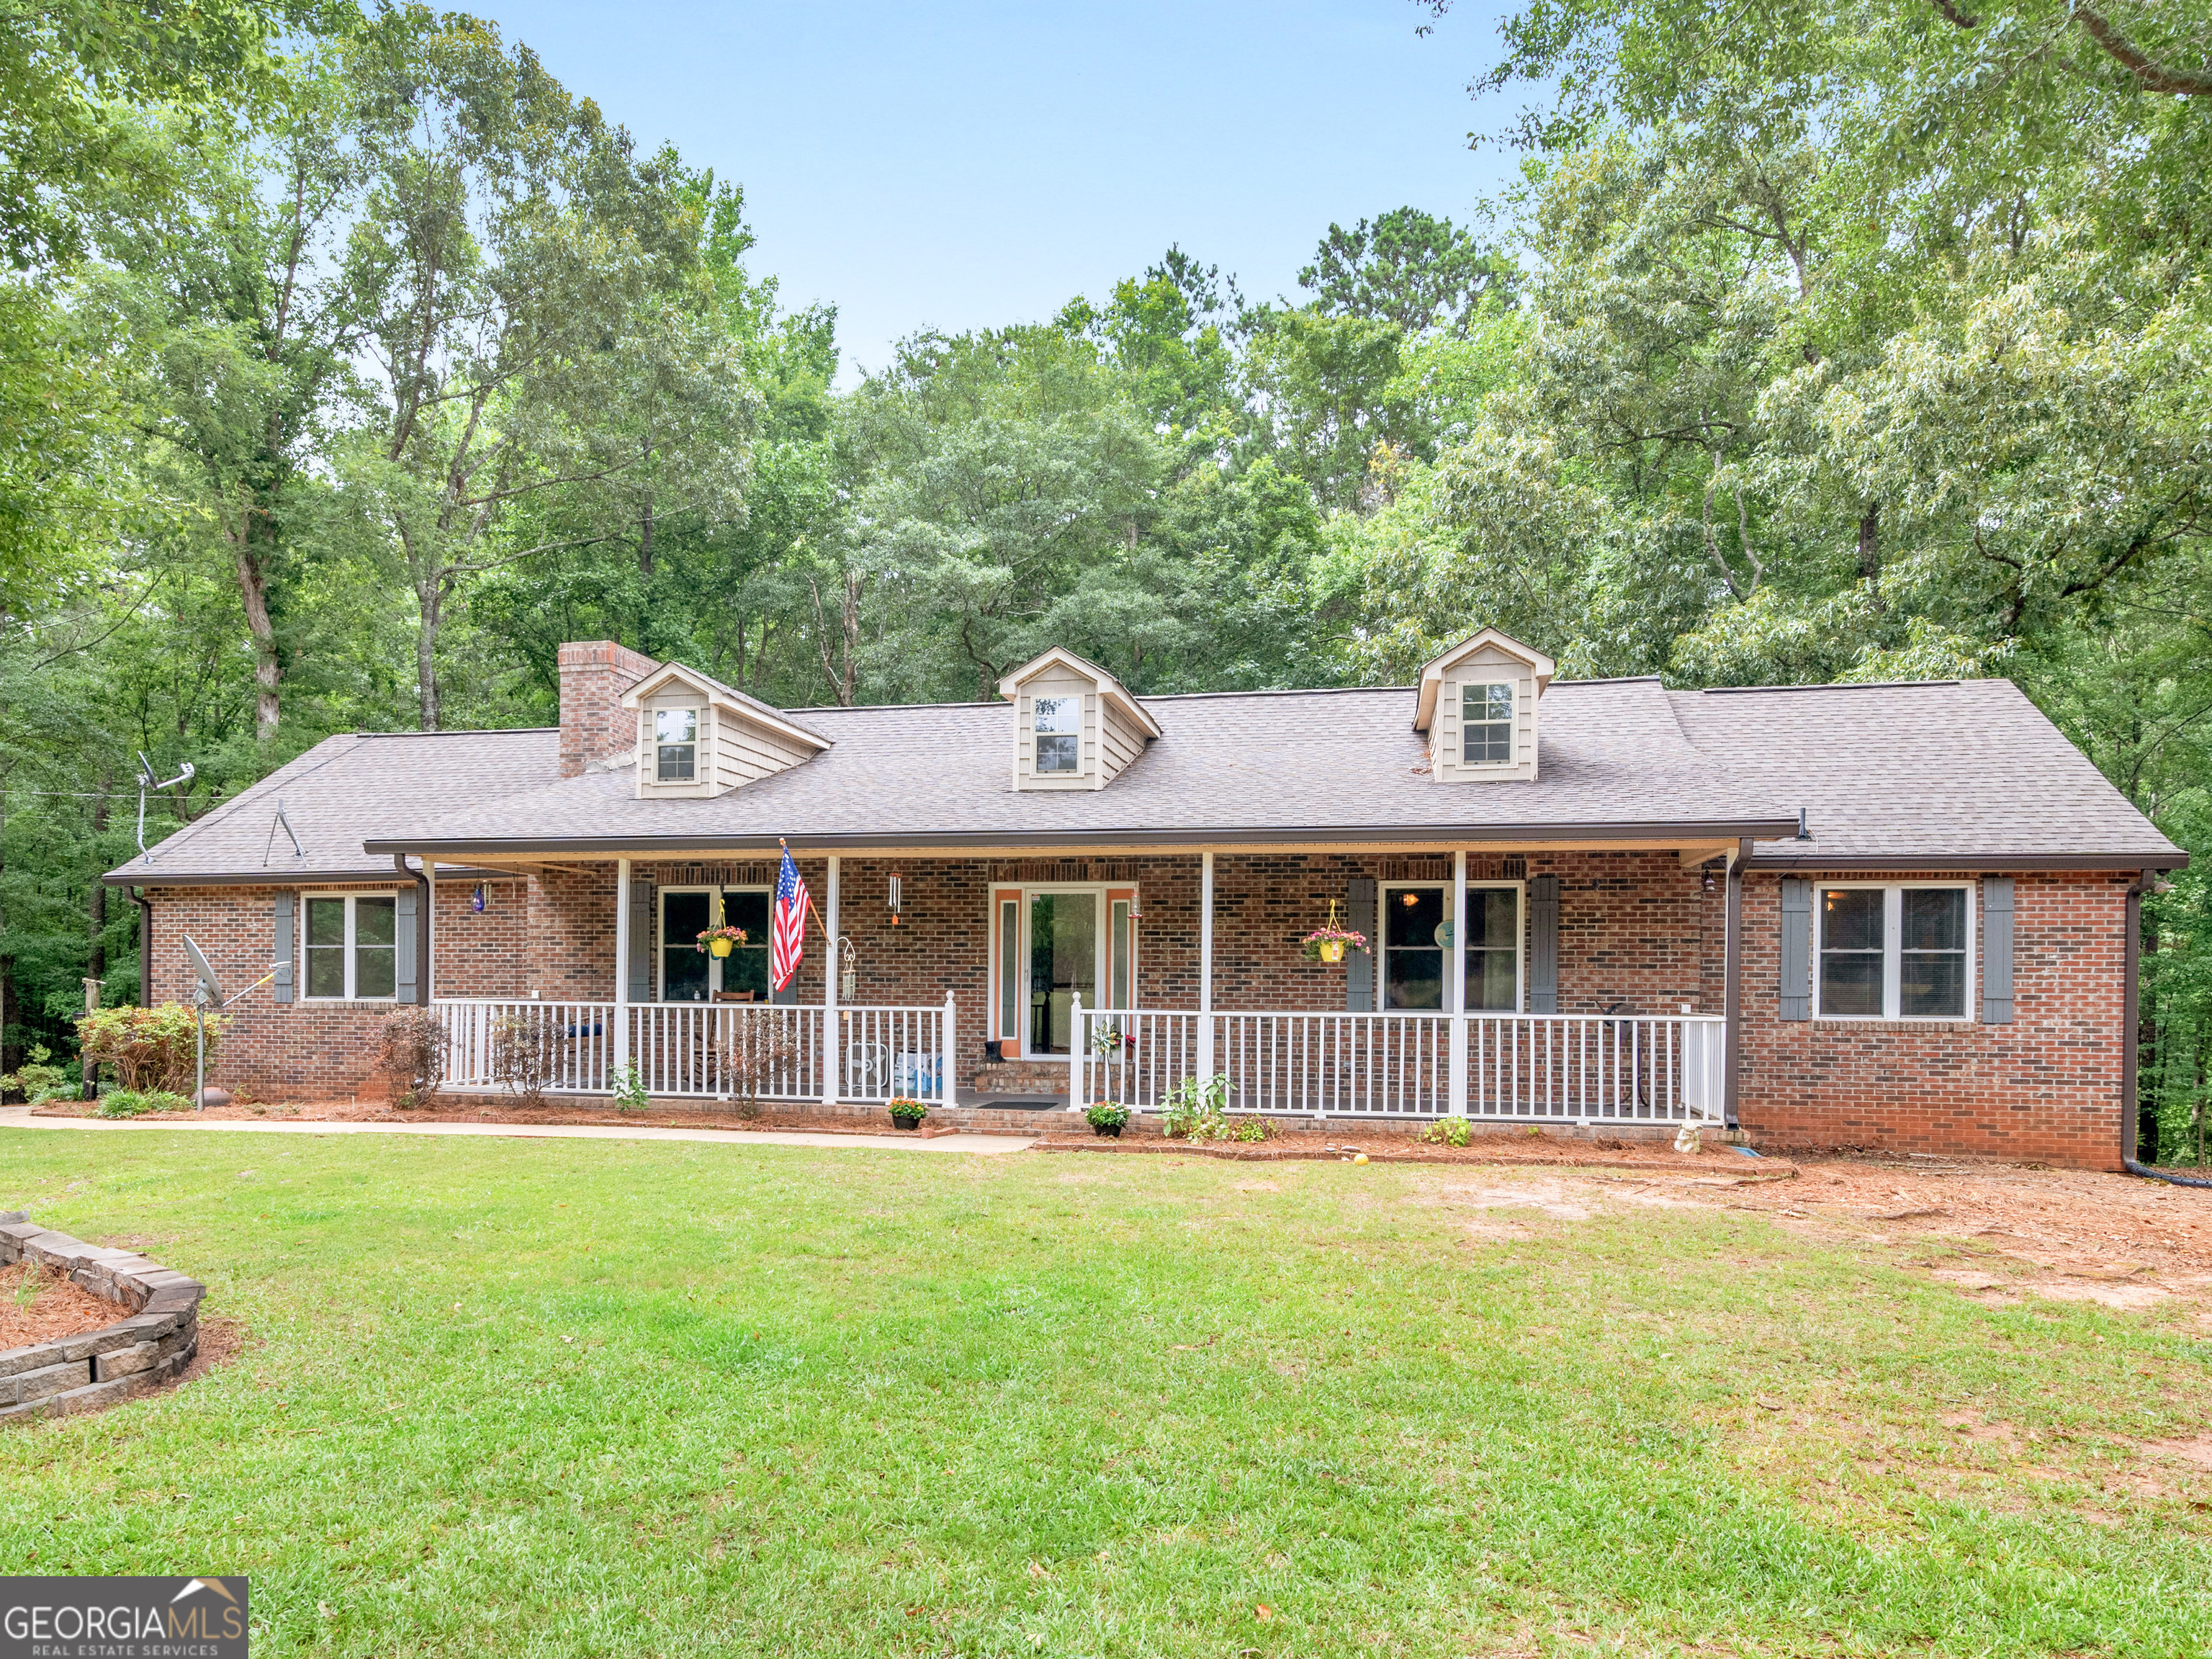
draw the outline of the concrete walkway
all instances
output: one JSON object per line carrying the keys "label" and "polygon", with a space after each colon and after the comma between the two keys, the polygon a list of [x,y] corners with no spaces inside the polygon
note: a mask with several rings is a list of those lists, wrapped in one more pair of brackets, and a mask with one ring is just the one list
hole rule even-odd
{"label": "concrete walkway", "polygon": [[183,1115],[118,1120],[33,1116],[27,1106],[0,1108],[0,1128],[122,1132],[154,1129],[258,1133],[443,1135],[510,1138],[692,1142],[996,1155],[1024,1150],[1032,1144],[1032,1138],[960,1133],[926,1139],[901,1133],[848,1134],[794,1131],[695,1129],[641,1126],[542,1125],[453,1122],[394,1123],[354,1121],[206,1120]]}

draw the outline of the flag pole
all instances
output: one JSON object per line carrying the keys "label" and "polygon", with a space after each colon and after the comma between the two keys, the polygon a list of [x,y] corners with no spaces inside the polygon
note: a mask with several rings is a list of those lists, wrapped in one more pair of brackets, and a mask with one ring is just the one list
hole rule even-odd
{"label": "flag pole", "polygon": [[[812,915],[825,940],[825,944],[833,944],[828,930],[814,904],[811,888],[807,892],[807,908],[809,914]],[[788,855],[787,842],[779,837],[779,848],[785,854]]]}

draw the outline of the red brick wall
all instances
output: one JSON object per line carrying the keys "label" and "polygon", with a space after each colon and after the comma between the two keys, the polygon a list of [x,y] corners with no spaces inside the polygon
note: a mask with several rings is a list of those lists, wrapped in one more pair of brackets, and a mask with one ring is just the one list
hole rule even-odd
{"label": "red brick wall", "polygon": [[[276,1005],[273,986],[263,986],[240,999],[227,1017],[229,1026],[210,1082],[265,1102],[354,1095],[370,1084],[380,1041],[379,1025],[393,1004],[296,1001]],[[149,888],[154,908],[153,992],[156,1001],[189,1003],[194,978],[183,957],[180,934],[190,933],[206,952],[226,990],[234,994],[267,972],[276,954],[273,887],[227,888]],[[386,884],[353,888],[318,887],[314,891],[393,891]],[[295,947],[295,986],[303,981]]]}
{"label": "red brick wall", "polygon": [[[1759,872],[1745,878],[1743,1028],[1739,1064],[1740,1117],[1753,1137],[1788,1145],[1870,1146],[1911,1152],[1978,1154],[2098,1169],[2119,1167],[2125,963],[2125,875],[2026,873],[2014,878],[2014,1022],[1997,1026],[1971,1021],[1903,1024],[1860,1021],[1779,1020],[1779,878]],[[1979,940],[1969,1012],[1979,1012]],[[1910,871],[1851,879],[1911,879]]]}
{"label": "red brick wall", "polygon": [[[1753,1137],[1778,1144],[1974,1153],[2108,1168],[2118,1162],[2125,957],[2124,875],[2021,875],[2015,878],[2015,1022],[2008,1026],[1779,1021],[1779,881],[1762,872],[1746,878],[1740,1115]],[[1561,1010],[1672,1012],[1682,1000],[1719,1012],[1723,890],[1664,853],[1529,855],[1527,872],[1559,875]],[[963,1077],[981,1061],[985,1026],[990,889],[1022,879],[988,860],[851,859],[843,863],[842,929],[854,941],[861,1002],[936,1005],[950,988],[959,1001]],[[489,884],[484,913],[471,908],[471,883],[438,885],[435,983],[441,994],[606,999],[613,995],[617,898],[611,864]],[[1357,875],[1378,876],[1381,861],[1346,855],[1223,855],[1216,860],[1216,1008],[1341,1009],[1345,969],[1304,963],[1297,945]],[[240,1003],[216,1079],[263,1099],[308,1098],[372,1088],[378,1024],[391,1005],[276,1004],[265,987]],[[274,960],[272,888],[153,888],[156,1000],[190,997],[178,936],[191,931],[228,981],[246,985]],[[1139,1001],[1154,1008],[1197,1005],[1198,859],[1164,855],[1071,867],[1065,878],[1139,886]],[[809,1004],[822,998],[822,939],[811,921],[797,994]],[[890,927],[884,891],[893,867],[903,874],[903,925]],[[826,864],[810,859],[801,871],[826,909]]]}
{"label": "red brick wall", "polygon": [[634,749],[636,742],[636,714],[621,707],[621,696],[661,665],[611,641],[567,642],[559,647],[560,776],[580,776],[588,762]]}
{"label": "red brick wall", "polygon": [[442,998],[526,996],[530,989],[528,969],[529,883],[518,877],[483,883],[486,907],[480,914],[472,907],[476,883],[447,880],[435,884],[434,994]]}

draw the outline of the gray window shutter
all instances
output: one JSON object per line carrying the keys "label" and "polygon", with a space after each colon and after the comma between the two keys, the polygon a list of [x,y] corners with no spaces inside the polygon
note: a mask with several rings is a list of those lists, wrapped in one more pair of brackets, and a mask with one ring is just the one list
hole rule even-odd
{"label": "gray window shutter", "polygon": [[1528,887],[1529,926],[1528,981],[1529,1012],[1551,1015],[1559,1012],[1558,965],[1559,962],[1559,879],[1556,875],[1540,875],[1529,879]]}
{"label": "gray window shutter", "polygon": [[1781,881],[1781,921],[1779,1018],[1802,1022],[1810,1018],[1810,962],[1812,904],[1812,883],[1808,878],[1785,877]]}
{"label": "gray window shutter", "polygon": [[1370,1012],[1375,1008],[1375,971],[1376,943],[1376,881],[1370,878],[1352,878],[1347,884],[1347,929],[1364,934],[1370,945],[1369,951],[1350,951],[1346,957],[1346,1006],[1347,1012]]}
{"label": "gray window shutter", "polygon": [[2014,878],[2009,876],[1987,876],[1982,881],[1982,1023],[2008,1024],[2014,1021]]}
{"label": "gray window shutter", "polygon": [[419,890],[410,884],[395,892],[395,1000],[401,1005],[419,1003],[418,944],[417,932]]}
{"label": "gray window shutter", "polygon": [[649,876],[632,874],[629,900],[629,977],[628,1000],[645,1003],[654,999],[655,884]]}
{"label": "gray window shutter", "polygon": [[291,892],[276,893],[272,901],[274,948],[274,1001],[284,1005],[295,1001],[295,982],[294,971],[296,932],[295,918],[296,898]]}

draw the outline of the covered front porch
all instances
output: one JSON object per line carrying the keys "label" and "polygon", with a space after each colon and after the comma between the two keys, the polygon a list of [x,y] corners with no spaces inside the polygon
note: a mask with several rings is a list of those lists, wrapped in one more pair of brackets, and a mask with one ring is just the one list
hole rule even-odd
{"label": "covered front porch", "polygon": [[[1000,858],[836,856],[800,861],[817,900],[800,979],[772,997],[765,980],[766,864],[615,860],[528,872],[533,893],[568,894],[568,923],[536,930],[539,941],[611,939],[595,974],[543,962],[528,990],[471,995],[465,975],[442,971],[432,999],[449,1037],[448,1086],[494,1089],[494,1035],[501,1020],[528,1019],[545,1045],[550,1094],[605,1097],[630,1071],[654,1097],[846,1110],[911,1096],[938,1106],[1075,1109],[1103,1099],[1157,1113],[1185,1083],[1224,1079],[1229,1110],[1316,1118],[1438,1118],[1594,1127],[1729,1121],[1729,1012],[1737,975],[1735,848],[1274,851]],[[1309,961],[1298,943],[1332,911],[1370,944],[1337,964]],[[749,945],[717,959],[696,949],[696,934],[718,924],[745,927]],[[469,927],[468,908],[445,894],[430,908],[448,933]],[[558,994],[594,977],[617,994]],[[595,894],[610,902],[605,927],[587,925]]]}

